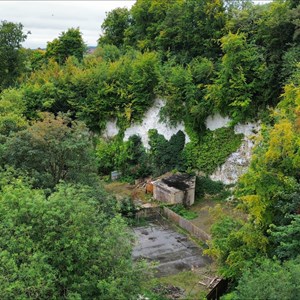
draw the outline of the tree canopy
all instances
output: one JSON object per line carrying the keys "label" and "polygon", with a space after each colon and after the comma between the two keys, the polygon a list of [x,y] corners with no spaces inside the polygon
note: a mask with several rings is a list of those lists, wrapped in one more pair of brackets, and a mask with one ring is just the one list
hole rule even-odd
{"label": "tree canopy", "polygon": [[101,209],[102,202],[107,201],[104,195],[100,201],[93,197],[87,197],[88,187],[84,186],[60,185],[52,195],[46,199],[42,191],[31,189],[19,180],[11,184],[3,187],[0,196],[0,229],[1,233],[0,242],[0,280],[1,286],[0,295],[1,299],[88,299],[125,299],[136,297],[140,288],[142,268],[134,270],[131,258],[132,237],[126,229],[125,222],[117,215],[110,217]]}
{"label": "tree canopy", "polygon": [[62,32],[59,37],[55,39],[51,42],[48,42],[46,50],[46,57],[50,58],[54,58],[55,60],[61,64],[65,63],[65,62],[69,56],[74,56],[80,61],[82,60],[86,49],[85,43],[84,43],[81,32],[80,32],[79,28],[69,28],[66,32]]}
{"label": "tree canopy", "polygon": [[1,21],[0,28],[0,91],[12,85],[16,80],[23,70],[23,58],[21,50],[20,52],[22,42],[24,42],[27,36],[23,31],[23,25],[20,23],[16,23],[5,21]]}
{"label": "tree canopy", "polygon": [[61,115],[55,117],[50,114],[44,114],[41,120],[35,122],[30,126],[23,130],[17,132],[8,139],[4,156],[4,161],[16,168],[26,170],[34,178],[36,187],[52,188],[61,181],[80,182],[87,182],[93,178],[93,174],[95,174],[95,170],[92,153],[92,148],[89,133],[83,123],[73,121],[68,117]]}
{"label": "tree canopy", "polygon": [[[221,213],[211,229],[212,237],[206,250],[216,261],[219,273],[231,281],[232,299],[254,298],[286,298],[292,294],[298,297],[297,278],[299,271],[300,140],[299,1],[291,0],[257,4],[247,0],[233,1],[211,0],[137,0],[131,9],[119,8],[107,13],[95,53],[88,54],[79,28],[70,28],[48,44],[46,50],[22,49],[22,43],[26,38],[21,24],[2,21],[0,25],[0,233],[0,297],[4,299],[93,299],[136,299],[141,287],[137,267],[131,261],[131,237],[122,218],[118,215],[115,200],[107,196],[98,184],[99,178],[107,180],[111,171],[118,170],[127,181],[176,170],[208,176],[242,145],[243,134],[235,134],[234,125],[241,122],[260,122],[261,128],[248,170],[240,179],[234,190],[232,205],[237,205],[238,214],[230,218]],[[132,124],[141,123],[147,110],[154,104],[156,99],[163,99],[164,105],[156,119],[173,126],[183,122],[190,142],[180,130],[168,140],[155,129],[149,131],[149,150],[143,145],[141,137],[136,135],[124,140],[125,132]],[[207,116],[219,113],[230,118],[229,128],[206,129]],[[117,125],[120,133],[108,140],[102,135],[109,122]],[[132,212],[132,200],[121,204],[122,209]]]}

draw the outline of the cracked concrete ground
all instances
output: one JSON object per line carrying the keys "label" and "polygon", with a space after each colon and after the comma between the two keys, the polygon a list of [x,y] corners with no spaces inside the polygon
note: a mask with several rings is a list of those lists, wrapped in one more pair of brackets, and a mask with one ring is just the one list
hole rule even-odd
{"label": "cracked concrete ground", "polygon": [[187,238],[186,236],[175,231],[166,223],[151,223],[146,226],[133,228],[137,239],[137,241],[133,251],[133,258],[136,260],[143,258],[149,261],[155,261],[158,263],[157,270],[157,277],[165,276],[178,273],[184,270],[190,270],[194,268],[199,268],[204,267],[211,263],[210,259],[202,254],[202,250],[194,243]]}

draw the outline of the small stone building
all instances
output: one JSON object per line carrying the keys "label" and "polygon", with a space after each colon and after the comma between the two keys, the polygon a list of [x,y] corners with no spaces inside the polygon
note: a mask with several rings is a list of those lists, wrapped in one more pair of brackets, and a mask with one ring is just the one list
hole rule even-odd
{"label": "small stone building", "polygon": [[153,182],[153,195],[154,199],[170,204],[182,204],[185,206],[190,206],[194,203],[195,195],[195,185],[196,177],[186,174],[172,174],[174,175],[157,180]]}

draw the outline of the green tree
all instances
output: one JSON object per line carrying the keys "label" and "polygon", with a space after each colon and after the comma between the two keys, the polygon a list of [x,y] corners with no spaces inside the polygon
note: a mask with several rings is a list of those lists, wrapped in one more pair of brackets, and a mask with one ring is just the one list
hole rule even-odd
{"label": "green tree", "polygon": [[117,46],[109,44],[105,44],[100,46],[100,45],[96,48],[93,54],[93,55],[97,57],[101,57],[103,60],[112,62],[117,60],[119,59],[121,55],[121,51]]}
{"label": "green tree", "polygon": [[133,135],[129,137],[128,141],[122,143],[120,146],[118,155],[116,157],[116,163],[117,169],[121,171],[123,175],[128,176],[135,179],[145,177],[150,174],[148,159],[145,149],[142,143],[141,138],[137,135]]}
{"label": "green tree", "polygon": [[291,48],[284,53],[282,60],[281,77],[281,81],[286,84],[290,81],[292,80],[292,76],[296,73],[299,72],[300,50],[300,46],[295,44]]}
{"label": "green tree", "polygon": [[289,216],[291,220],[290,224],[279,226],[271,226],[271,231],[270,229],[271,234],[272,242],[275,243],[275,253],[278,258],[283,260],[286,259],[292,259],[296,258],[299,254],[300,238],[300,216],[298,215]]}
{"label": "green tree", "polygon": [[224,216],[224,212],[218,216],[218,221],[213,224],[211,231],[213,237],[211,241],[209,241],[209,249],[205,250],[205,253],[213,257],[216,261],[218,265],[220,274],[226,278],[229,278],[235,281],[239,279],[245,269],[256,259],[265,255],[268,242],[267,238],[264,236],[259,228],[249,223],[246,223],[242,220],[226,216]]}
{"label": "green tree", "polygon": [[161,134],[160,135],[156,129],[150,129],[148,132],[150,149],[149,154],[149,158],[151,162],[152,167],[152,171],[155,175],[159,175],[177,168],[182,170],[183,162],[182,152],[185,145],[185,136],[183,132],[179,130],[176,134],[172,135],[169,141]]}
{"label": "green tree", "polygon": [[[276,105],[279,101],[278,97],[282,91],[282,86],[278,82],[278,75],[281,71],[283,61],[282,60],[284,54],[291,46],[294,41],[293,36],[295,33],[295,27],[289,6],[289,1],[273,1],[262,5],[256,5],[252,3],[248,3],[240,9],[234,10],[232,15],[228,20],[226,26],[228,30],[234,33],[242,33],[246,35],[248,43],[258,45],[260,54],[263,55],[267,68],[264,80],[265,86],[261,93],[266,102],[272,105]],[[280,82],[285,82],[284,76]]]}
{"label": "green tree", "polygon": [[196,56],[206,56],[215,58],[219,55],[220,51],[218,44],[218,39],[222,37],[222,32],[225,22],[224,6],[222,1],[209,1],[190,0],[186,1],[176,0],[169,1],[159,0],[138,0],[131,9],[132,19],[132,24],[127,30],[125,39],[128,44],[133,46],[142,51],[149,50],[159,50],[165,59],[169,53],[177,58],[182,62],[186,63]]}
{"label": "green tree", "polygon": [[86,122],[88,126],[94,130],[101,130],[105,128],[107,120],[113,118],[117,118],[117,125],[122,131],[129,126],[131,122],[140,121],[147,110],[153,103],[155,96],[155,88],[157,84],[159,76],[159,62],[156,53],[146,53],[142,54],[136,51],[130,52],[123,56],[119,60],[112,62],[101,62],[93,68],[82,73],[72,79],[73,85],[72,93],[74,98],[70,102],[73,107],[79,111],[78,115]]}
{"label": "green tree", "polygon": [[54,58],[55,60],[61,64],[65,63],[65,62],[69,56],[77,57],[78,61],[82,61],[86,48],[85,44],[83,40],[82,35],[79,28],[69,28],[66,32],[62,32],[59,37],[55,39],[51,42],[48,42],[46,50],[46,57],[50,58]]}
{"label": "green tree", "polygon": [[225,23],[225,9],[223,1],[215,0],[210,1],[200,0],[189,0],[187,1],[183,1],[183,12],[180,21],[180,30],[178,38],[182,41],[181,42],[185,56],[192,58],[198,56],[203,56],[216,59],[220,54],[219,40],[222,36]]}
{"label": "green tree", "polygon": [[83,123],[72,121],[65,116],[59,115],[56,117],[50,114],[44,114],[43,119],[34,123],[26,129],[18,132],[9,139],[6,144],[6,153],[4,154],[6,163],[15,167],[28,171],[35,180],[35,185],[41,187],[48,188],[52,188],[61,180],[76,182],[89,182],[95,173],[95,167],[92,154],[92,147],[89,133]]}
{"label": "green tree", "polygon": [[108,175],[117,168],[116,160],[116,156],[120,153],[120,146],[122,142],[118,137],[114,137],[114,138],[106,140],[107,139],[100,139],[97,144],[96,149],[96,155],[97,161],[98,171],[100,175]]}
{"label": "green tree", "polygon": [[11,133],[19,131],[27,127],[28,126],[26,118],[24,117],[25,107],[23,100],[23,96],[21,90],[11,89],[6,89],[1,93],[0,98],[0,135],[9,136]]}
{"label": "green tree", "polygon": [[130,26],[126,32],[126,43],[133,46],[142,51],[147,50],[156,50],[156,40],[160,33],[162,23],[167,13],[167,12],[173,4],[179,1],[175,0],[168,1],[158,0],[138,0],[133,6],[130,11],[132,16],[132,26]]}
{"label": "green tree", "polygon": [[[27,118],[34,119],[38,118],[37,113],[40,111],[47,111],[56,114],[60,112],[75,114],[74,107],[72,107],[71,102],[74,98],[79,99],[84,95],[86,98],[85,91],[88,87],[84,75],[88,72],[78,66],[78,62],[75,57],[71,56],[66,61],[64,65],[60,65],[53,59],[51,59],[38,70],[30,74],[30,76],[21,87],[23,95],[23,100],[26,104],[26,109],[25,114]],[[88,88],[94,87],[91,83]]]}
{"label": "green tree", "polygon": [[6,21],[1,21],[0,28],[0,91],[12,85],[21,73],[23,69],[23,57],[20,50],[22,42],[24,42],[27,36],[27,35],[23,33],[23,25],[20,23],[14,23]]}
{"label": "green tree", "polygon": [[116,8],[106,14],[106,17],[101,26],[104,35],[99,38],[98,42],[100,45],[109,44],[119,47],[123,46],[124,42],[125,34],[126,31],[130,25],[131,21],[130,13],[127,8]]}
{"label": "green tree", "polygon": [[[131,259],[132,241],[132,236],[126,228],[125,222],[117,215],[110,217],[103,212],[101,203],[93,197],[88,197],[85,186],[60,185],[55,193],[46,199],[42,191],[30,189],[18,180],[14,183],[4,187],[0,195],[0,233],[0,280],[1,288],[0,295],[1,299],[123,299],[131,299],[136,298],[141,289],[141,282],[144,278],[143,271],[138,265],[136,270]],[[100,202],[107,201],[103,197]]]}
{"label": "green tree", "polygon": [[39,49],[26,49],[25,51],[26,61],[25,59],[26,68],[28,72],[33,72],[33,71],[41,69],[43,65],[46,61],[45,57],[46,51],[42,49],[38,48]]}
{"label": "green tree", "polygon": [[166,117],[167,120],[173,125],[186,119],[186,117],[189,113],[188,107],[190,103],[192,103],[195,98],[196,94],[196,87],[193,83],[193,79],[192,75],[191,70],[180,65],[169,66],[165,63],[163,73],[163,79],[161,83],[161,87],[162,93],[166,99],[166,105],[162,108],[161,112],[162,118]]}
{"label": "green tree", "polygon": [[[270,257],[277,255],[279,259],[295,258],[298,253],[299,226],[298,222],[299,198],[299,130],[300,126],[299,113],[300,96],[298,83],[300,78],[299,74],[293,78],[293,83],[286,85],[281,101],[272,115],[272,123],[262,127],[262,132],[252,157],[252,162],[246,174],[240,178],[235,195],[240,199],[240,206],[247,214],[247,219],[240,228],[229,228],[229,235],[224,234],[225,225],[223,221],[218,222],[212,227],[213,237],[209,252],[217,258],[220,262],[222,274],[231,278],[236,279],[254,262],[258,261],[261,256]],[[249,276],[245,281],[249,280],[249,286],[244,281],[238,287],[246,292],[236,299],[254,298],[252,299],[268,298],[265,293],[263,284],[258,286],[261,291],[257,294],[253,288],[258,281],[263,282],[263,277],[273,277],[263,272],[262,277],[255,273],[251,274],[255,279],[251,280],[251,287]],[[265,283],[268,287],[279,282],[281,278],[271,279]],[[282,287],[283,295],[289,295],[287,291]],[[277,299],[275,293],[269,299]],[[286,296],[279,296],[282,298],[291,299]]]}
{"label": "green tree", "polygon": [[299,128],[300,123],[298,110],[300,101],[298,83],[300,78],[299,74],[294,79],[292,84],[286,85],[282,99],[273,115],[275,126],[266,126],[259,141],[259,145],[254,152],[249,170],[240,180],[238,190],[238,195],[246,206],[252,220],[257,224],[260,224],[267,231],[269,224],[281,225],[285,224],[279,220],[284,220],[284,214],[295,214],[297,210],[284,212],[278,209],[279,206],[283,207],[294,202],[293,197],[285,197],[298,192],[299,186],[299,169],[298,167],[300,159],[299,146],[300,141]]}
{"label": "green tree", "polygon": [[286,262],[281,266],[279,262],[271,260],[265,260],[261,262],[259,266],[256,265],[244,272],[243,276],[240,280],[233,299],[268,299],[272,300],[279,299],[288,299],[295,300],[300,297],[300,276],[300,262],[298,257],[298,259]]}
{"label": "green tree", "polygon": [[104,175],[108,175],[111,171],[116,170],[120,171],[124,177],[135,179],[147,176],[151,172],[150,168],[150,164],[148,160],[148,156],[142,143],[141,139],[138,135],[134,135],[129,137],[128,141],[123,141],[121,136],[117,136],[109,140],[100,139],[97,145],[96,150],[96,155],[98,163],[98,167],[99,173]]}
{"label": "green tree", "polygon": [[216,79],[213,84],[208,87],[207,99],[213,102],[215,107],[222,113],[228,114],[235,121],[240,121],[254,116],[258,108],[264,104],[264,99],[260,96],[263,92],[264,78],[266,67],[263,56],[259,53],[259,49],[255,45],[247,43],[245,34],[236,34],[230,33],[221,39],[223,53],[221,67]]}
{"label": "green tree", "polygon": [[186,128],[189,128],[199,135],[205,130],[205,121],[213,109],[210,102],[205,99],[206,87],[207,85],[212,83],[214,65],[212,61],[206,58],[200,57],[196,57],[185,67],[177,64],[174,65],[174,61],[171,61],[163,65],[161,79],[159,85],[159,92],[166,100],[166,104],[161,110],[161,117],[172,124],[172,125],[183,121]]}

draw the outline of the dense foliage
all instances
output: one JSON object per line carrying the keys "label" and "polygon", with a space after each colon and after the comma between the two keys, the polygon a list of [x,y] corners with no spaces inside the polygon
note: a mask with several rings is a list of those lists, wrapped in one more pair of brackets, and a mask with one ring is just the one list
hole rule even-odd
{"label": "dense foliage", "polygon": [[135,179],[148,176],[151,172],[150,168],[150,164],[148,160],[148,156],[139,136],[133,135],[127,141],[123,142],[121,138],[117,136],[111,140],[107,141],[103,139],[97,144],[96,151],[96,156],[98,161],[98,165],[99,171],[101,175],[108,175],[115,170],[119,170],[123,176],[129,179]]}
{"label": "dense foliage", "polygon": [[236,292],[228,295],[226,299],[273,299],[298,299],[300,295],[299,284],[300,286],[299,277],[300,268],[299,259],[289,261],[281,265],[276,261],[270,260],[263,260],[259,266],[254,266],[246,271],[241,278]]}
{"label": "dense foliage", "polygon": [[105,128],[106,122],[112,118],[117,118],[119,127],[124,128],[128,127],[131,121],[141,120],[144,113],[152,104],[154,99],[154,89],[158,80],[158,62],[155,53],[147,53],[143,54],[136,52],[121,57],[115,61],[108,61],[104,60],[100,57],[90,57],[81,65],[72,57],[66,60],[65,64],[61,66],[53,60],[51,60],[39,70],[33,73],[27,81],[22,85],[21,90],[23,91],[27,109],[26,115],[31,118],[35,116],[37,110],[48,111],[55,113],[69,111],[85,122],[91,130],[98,131]]}
{"label": "dense foliage", "polygon": [[[210,244],[210,248],[207,252],[214,256],[220,265],[220,272],[225,276],[234,280],[238,280],[244,270],[252,265],[262,266],[259,275],[252,273],[245,275],[245,280],[240,281],[237,289],[237,295],[242,294],[241,299],[250,293],[249,291],[256,281],[248,276],[263,277],[272,277],[270,284],[278,285],[281,280],[283,295],[288,295],[290,288],[296,296],[298,292],[279,275],[287,265],[291,265],[295,271],[299,270],[299,264],[294,265],[293,259],[296,259],[299,254],[299,209],[300,205],[299,196],[299,97],[299,86],[300,74],[296,71],[285,88],[281,101],[271,115],[271,122],[263,127],[262,133],[258,144],[255,150],[249,170],[240,180],[236,192],[241,207],[248,215],[247,220],[222,218],[213,226],[212,231],[214,237]],[[273,271],[268,271],[262,261],[262,257],[277,258]],[[297,279],[296,273],[290,273],[291,282]],[[256,298],[260,298],[259,294],[255,292]],[[260,293],[264,294],[263,287]],[[249,281],[246,285],[245,281]]]}
{"label": "dense foliage", "polygon": [[42,120],[34,122],[31,126],[12,135],[6,140],[2,164],[6,163],[14,167],[27,171],[34,181],[34,186],[46,188],[52,188],[61,181],[80,182],[87,182],[92,180],[92,175],[95,174],[95,164],[93,160],[91,142],[88,132],[83,124],[72,121],[64,116],[60,116],[54,117],[49,114],[45,114]]}
{"label": "dense foliage", "polygon": [[85,51],[85,45],[79,28],[75,29],[76,28],[69,28],[66,32],[62,32],[58,39],[54,39],[52,42],[48,42],[46,50],[45,56],[49,58],[54,58],[58,63],[62,64],[66,61],[69,56],[75,56],[80,62],[83,58],[83,55]]}
{"label": "dense foliage", "polygon": [[[49,43],[46,50],[31,50],[22,48],[21,44],[26,38],[22,24],[1,21],[0,28],[0,154],[1,161],[0,184],[0,265],[1,299],[88,299],[136,299],[141,287],[142,274],[131,261],[131,238],[121,217],[117,215],[114,201],[108,198],[99,186],[97,176],[109,175],[111,171],[118,170],[124,178],[130,180],[175,170],[201,173],[205,176],[198,179],[200,194],[222,192],[222,184],[210,182],[207,177],[241,145],[242,135],[235,135],[233,125],[239,122],[262,120],[262,129],[248,172],[241,178],[235,191],[236,201],[243,212],[237,217],[225,217],[221,214],[211,230],[213,238],[209,243],[208,253],[215,258],[221,275],[231,280],[233,292],[227,296],[235,299],[269,297],[287,298],[291,294],[298,298],[297,280],[299,271],[300,141],[299,0],[285,0],[256,5],[246,0],[235,1],[217,0],[137,0],[131,9],[119,8],[108,13],[102,26],[103,34],[94,53],[88,54],[79,28],[71,28]],[[142,122],[145,113],[159,96],[166,101],[158,117],[171,125],[183,122],[190,139],[188,144],[181,130],[168,140],[155,129],[149,131],[149,149],[145,148],[140,137],[135,135],[124,141],[124,131],[133,123]],[[231,117],[230,127],[211,131],[206,129],[206,117],[216,113]],[[120,132],[114,138],[106,139],[101,136],[108,122],[115,120]],[[135,213],[129,200],[120,205],[123,215]],[[278,289],[264,288],[263,282]]]}
{"label": "dense foliage", "polygon": [[1,233],[0,244],[0,275],[1,289],[0,294],[2,299],[85,299],[89,298],[106,299],[127,299],[137,295],[141,278],[141,270],[135,272],[131,260],[131,237],[127,230],[124,221],[117,215],[112,217],[103,210],[103,203],[107,200],[105,195],[91,197],[91,192],[88,187],[81,185],[74,186],[68,185],[60,185],[50,197],[46,199],[42,191],[31,189],[19,180],[4,187],[0,195],[0,229]]}
{"label": "dense foliage", "polygon": [[192,169],[196,169],[201,171],[207,174],[211,174],[217,167],[223,164],[228,156],[239,148],[241,144],[242,140],[242,134],[235,134],[233,128],[221,128],[214,131],[207,130],[204,136],[202,136],[200,141],[197,137],[192,138],[191,142],[187,144],[185,150],[186,164],[188,168]]}
{"label": "dense foliage", "polygon": [[24,42],[27,36],[23,31],[23,25],[20,23],[14,23],[6,21],[1,21],[0,28],[0,91],[6,88],[15,83],[16,80],[20,75],[24,68],[23,60],[23,56],[21,50],[21,43]]}

